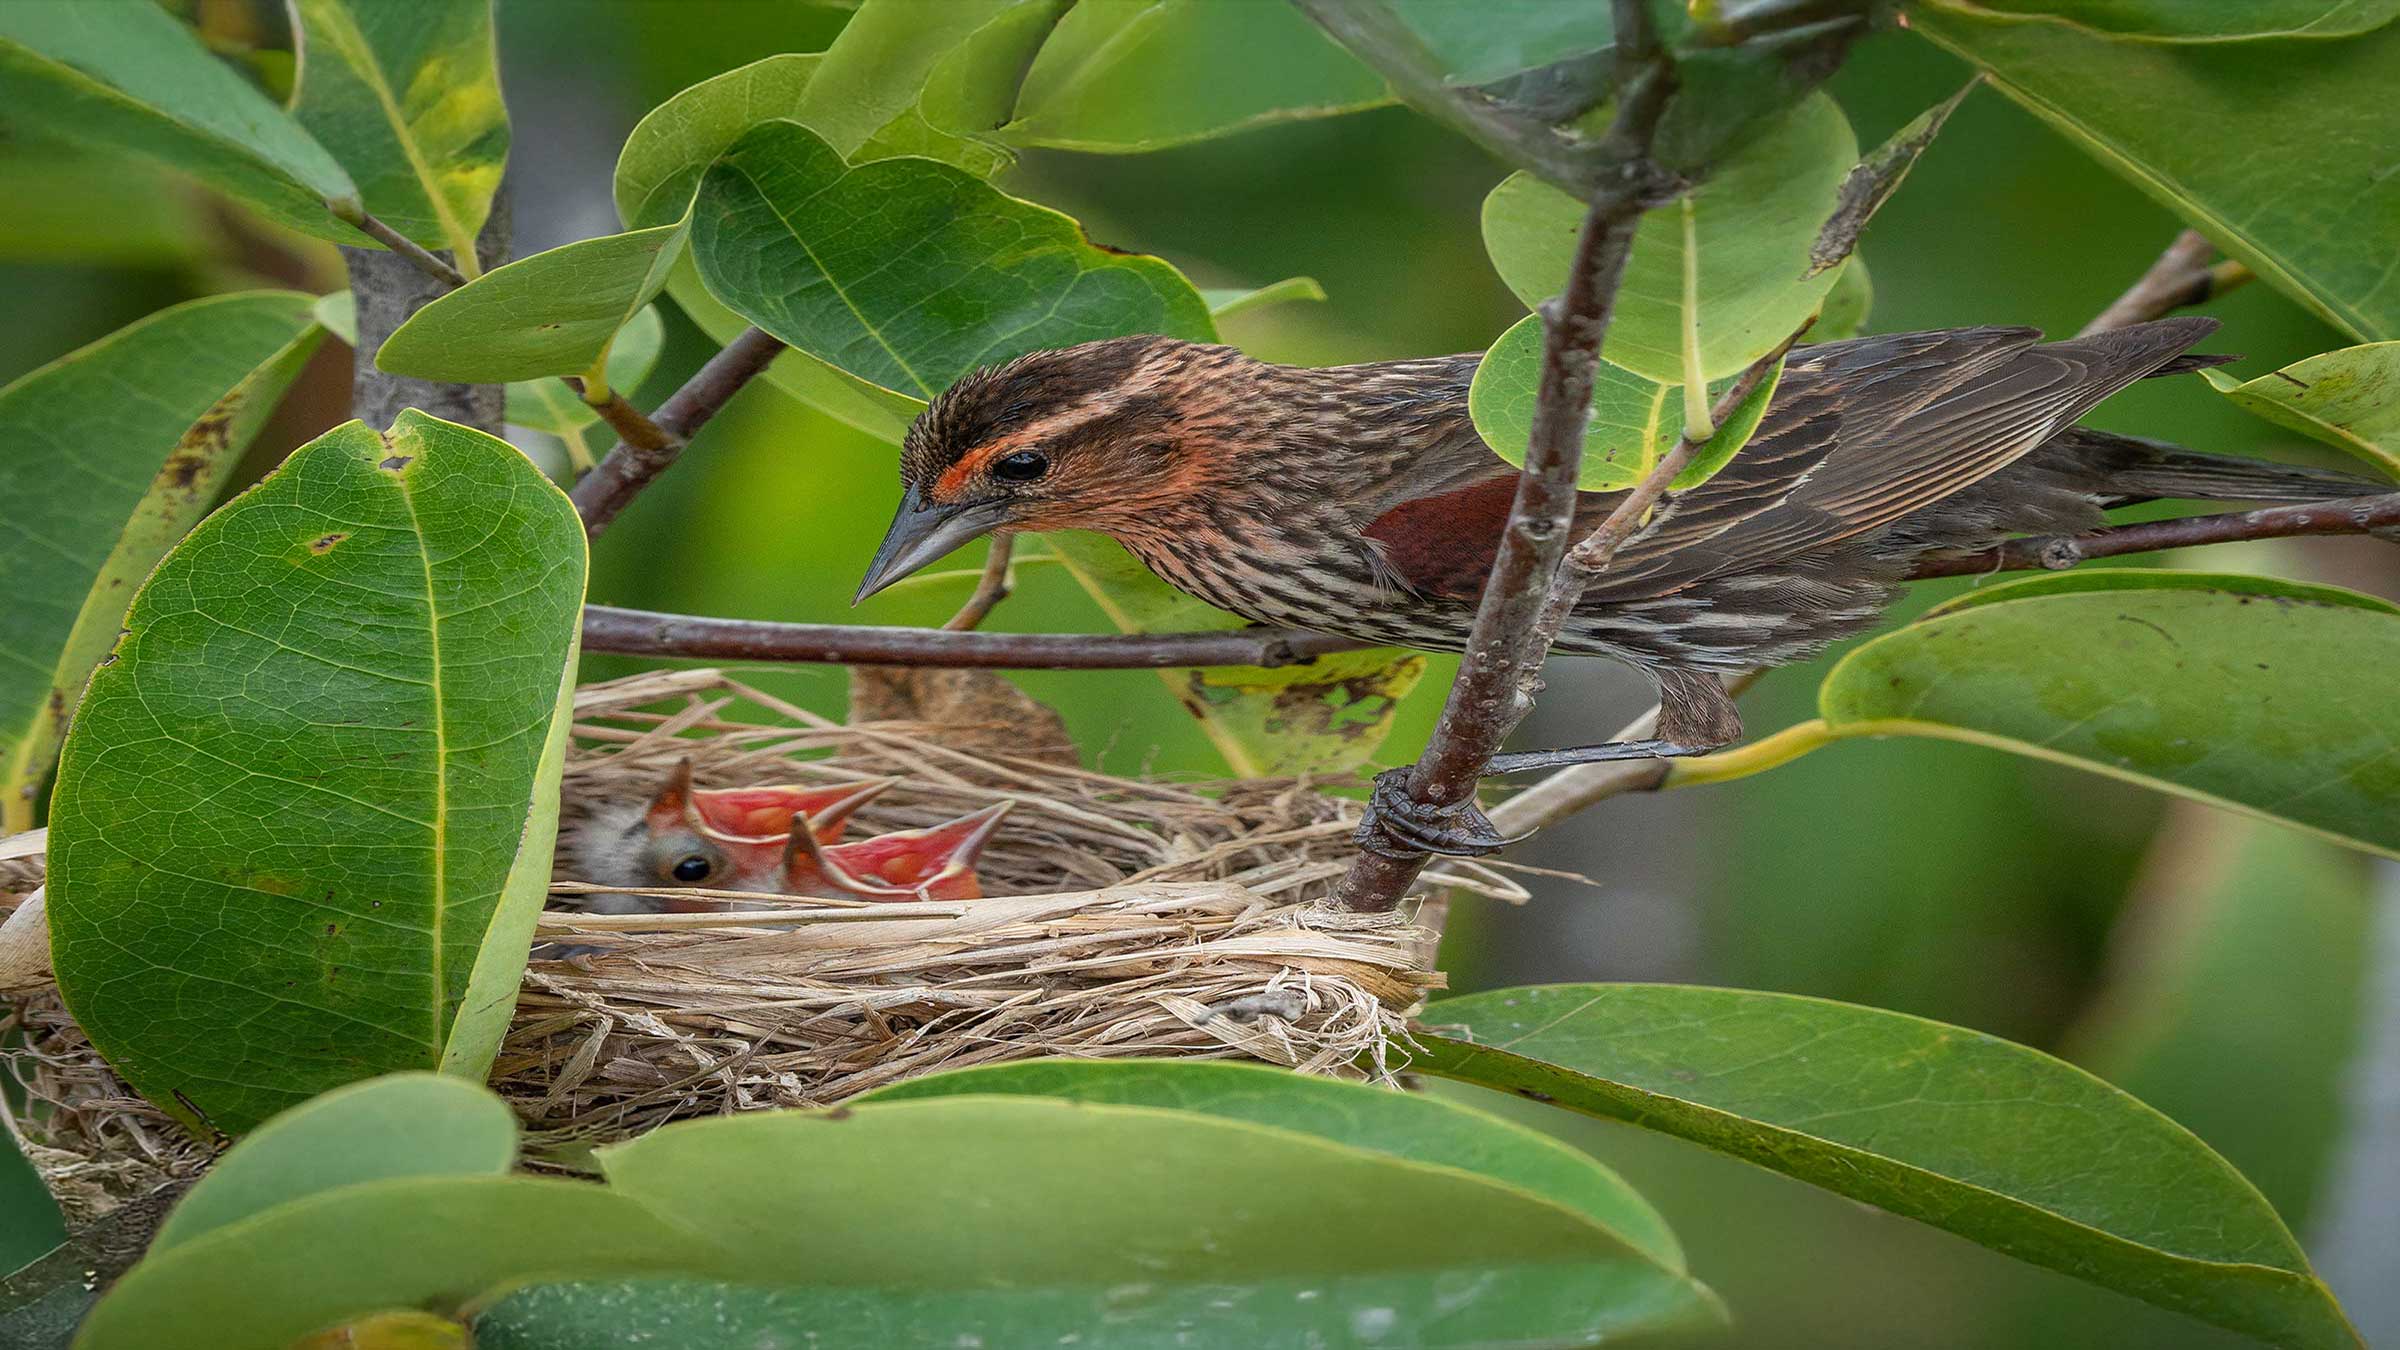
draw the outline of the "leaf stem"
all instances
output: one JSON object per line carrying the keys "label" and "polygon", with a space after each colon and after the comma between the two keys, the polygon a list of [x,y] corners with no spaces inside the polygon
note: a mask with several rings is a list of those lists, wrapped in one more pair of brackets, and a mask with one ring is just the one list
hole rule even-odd
{"label": "leaf stem", "polygon": [[464,286],[468,279],[459,268],[414,242],[362,208],[345,219],[429,276],[453,289]]}
{"label": "leaf stem", "polygon": [[691,437],[785,348],[780,340],[755,327],[746,330],[708,361],[686,384],[662,403],[648,422],[662,434],[653,441],[638,428],[617,427],[621,440],[603,459],[597,467],[575,484],[570,494],[591,536],[597,537],[630,501],[679,457]]}
{"label": "leaf stem", "polygon": [[1667,762],[1659,787],[1669,789],[1730,781],[1773,769],[1838,740],[1840,736],[1822,719],[1810,719],[1749,743],[1717,753]]}
{"label": "leaf stem", "polygon": [[1679,202],[1682,237],[1682,282],[1681,301],[1682,359],[1684,378],[1685,442],[1705,443],[1714,433],[1717,420],[1710,407],[1699,332],[1699,270],[1695,204],[1688,192]]}

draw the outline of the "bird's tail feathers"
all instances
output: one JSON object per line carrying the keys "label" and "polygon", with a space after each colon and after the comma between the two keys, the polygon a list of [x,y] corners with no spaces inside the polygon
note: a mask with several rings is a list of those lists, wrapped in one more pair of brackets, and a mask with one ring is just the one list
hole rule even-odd
{"label": "bird's tail feathers", "polygon": [[2111,507],[2161,499],[2295,503],[2385,494],[2400,489],[2399,485],[2334,470],[2195,452],[2161,441],[2115,434],[2086,427],[2073,427],[2057,438],[2071,457],[2092,471],[2094,479],[2105,486]]}

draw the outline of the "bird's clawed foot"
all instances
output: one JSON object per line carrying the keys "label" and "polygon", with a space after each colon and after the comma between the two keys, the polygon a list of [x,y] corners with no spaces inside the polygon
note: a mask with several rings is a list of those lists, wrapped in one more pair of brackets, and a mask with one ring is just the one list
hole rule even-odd
{"label": "bird's clawed foot", "polygon": [[1391,858],[1430,854],[1457,857],[1479,857],[1495,852],[1523,838],[1502,835],[1472,799],[1448,807],[1419,802],[1408,792],[1409,769],[1395,768],[1376,775],[1364,815],[1352,838],[1360,847]]}

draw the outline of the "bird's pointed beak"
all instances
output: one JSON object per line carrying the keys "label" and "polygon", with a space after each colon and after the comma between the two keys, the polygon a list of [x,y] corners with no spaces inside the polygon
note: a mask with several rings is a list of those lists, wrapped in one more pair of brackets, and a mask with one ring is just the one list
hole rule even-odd
{"label": "bird's pointed beak", "polygon": [[944,505],[926,502],[918,490],[909,490],[868,569],[853,602],[858,603],[1002,524],[1007,504],[997,501]]}

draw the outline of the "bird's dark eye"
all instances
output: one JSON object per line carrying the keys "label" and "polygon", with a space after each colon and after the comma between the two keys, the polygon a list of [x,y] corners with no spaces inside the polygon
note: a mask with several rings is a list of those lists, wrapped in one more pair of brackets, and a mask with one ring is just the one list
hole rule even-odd
{"label": "bird's dark eye", "polygon": [[706,880],[713,871],[713,863],[703,855],[691,854],[680,859],[672,866],[671,873],[674,880],[689,883],[695,883]]}
{"label": "bird's dark eye", "polygon": [[1049,458],[1040,452],[1031,450],[1018,450],[1000,457],[993,462],[990,471],[992,477],[1005,482],[1030,482],[1043,476],[1049,468]]}

